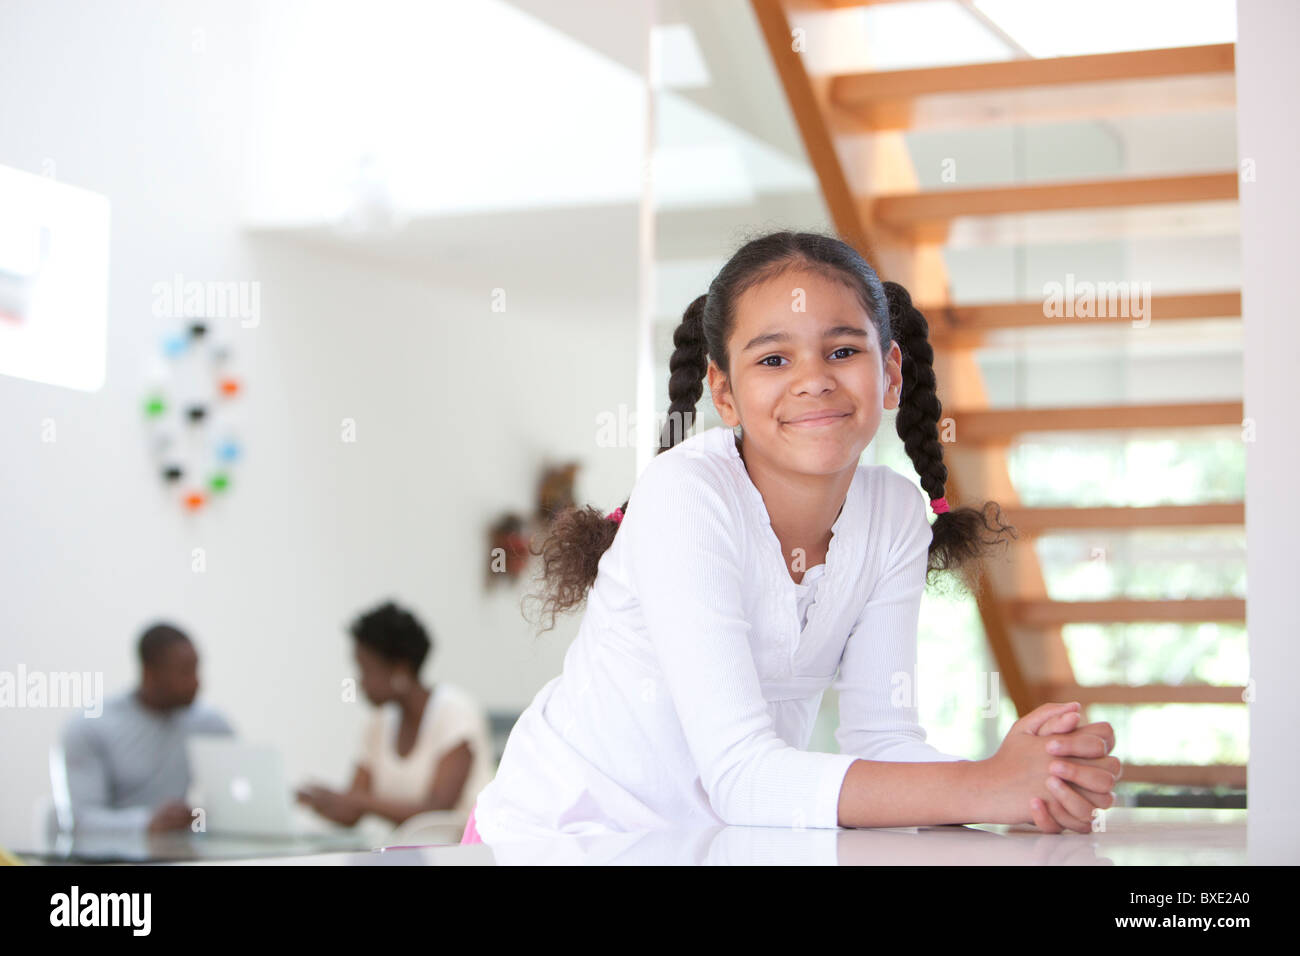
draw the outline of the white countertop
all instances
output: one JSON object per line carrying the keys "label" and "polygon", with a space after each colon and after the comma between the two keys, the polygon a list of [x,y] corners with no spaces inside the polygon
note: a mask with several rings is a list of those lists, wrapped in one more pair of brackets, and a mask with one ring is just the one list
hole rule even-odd
{"label": "white countertop", "polygon": [[1246,865],[1246,809],[1114,808],[1104,812],[1103,828],[1088,834],[1044,834],[1030,827],[994,825],[864,829],[802,829],[754,827],[719,827],[695,830],[648,831],[605,837],[568,837],[523,843],[461,845],[452,843],[351,852],[213,862],[196,865],[438,865],[1008,865]]}

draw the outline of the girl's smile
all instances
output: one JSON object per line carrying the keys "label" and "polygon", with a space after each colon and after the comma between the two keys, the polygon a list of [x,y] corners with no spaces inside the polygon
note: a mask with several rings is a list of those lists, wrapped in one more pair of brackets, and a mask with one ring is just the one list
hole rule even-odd
{"label": "girl's smile", "polygon": [[789,426],[798,427],[822,427],[843,424],[852,416],[850,412],[831,409],[812,411],[784,423]]}

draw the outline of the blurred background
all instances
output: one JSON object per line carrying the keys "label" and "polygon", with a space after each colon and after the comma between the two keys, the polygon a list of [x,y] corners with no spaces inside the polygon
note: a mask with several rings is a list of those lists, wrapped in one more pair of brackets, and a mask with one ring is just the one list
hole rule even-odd
{"label": "blurred background", "polygon": [[[0,9],[0,155],[11,198],[66,184],[73,232],[104,237],[71,267],[96,319],[40,343],[53,365],[20,356],[21,303],[10,310],[0,385],[1,668],[102,673],[106,696],[136,680],[135,641],[152,620],[172,620],[192,637],[202,658],[202,699],[227,714],[239,735],[277,748],[287,778],[347,787],[371,712],[339,691],[356,673],[347,626],[360,611],[391,598],[415,613],[436,640],[422,678],[459,685],[480,703],[497,758],[513,720],[559,668],[579,615],[538,638],[520,608],[533,570],[517,549],[561,500],[614,508],[653,453],[653,419],[667,408],[667,360],[682,311],[744,240],[777,227],[839,232],[910,290],[931,323],[944,410],[955,422],[950,499],[996,498],[1023,535],[975,593],[956,585],[927,592],[920,617],[920,718],[935,746],[977,759],[991,754],[1016,716],[1046,700],[1079,700],[1118,731],[1123,803],[1244,807],[1248,735],[1245,579],[1242,276],[1238,188],[1254,174],[1238,157],[1233,0],[913,0],[909,2],[481,0],[477,2],[6,2]],[[0,845],[29,844],[48,822],[50,751],[73,710],[36,706],[0,713]],[[1048,315],[1050,288],[1120,283],[1145,315]],[[865,458],[917,479],[887,417]],[[222,387],[205,399],[184,363],[214,348]],[[834,751],[834,690],[825,697],[813,748]],[[10,271],[34,276],[33,258],[21,239]],[[506,574],[484,574],[497,548],[511,554]],[[698,426],[720,424],[706,396]]]}

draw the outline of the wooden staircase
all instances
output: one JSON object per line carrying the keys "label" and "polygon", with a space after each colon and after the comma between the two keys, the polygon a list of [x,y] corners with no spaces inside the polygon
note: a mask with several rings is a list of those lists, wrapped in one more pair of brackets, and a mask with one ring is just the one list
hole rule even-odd
{"label": "wooden staircase", "polygon": [[[1245,601],[1231,595],[1212,599],[1059,601],[1049,598],[1033,540],[1044,533],[1085,529],[1244,527],[1243,502],[1143,507],[1023,507],[1009,476],[1007,451],[1025,433],[1158,429],[1167,433],[1201,426],[1241,426],[1243,403],[1228,402],[1008,409],[991,409],[974,353],[996,330],[1046,326],[1129,323],[1126,317],[1048,317],[1041,301],[970,305],[949,302],[942,247],[956,218],[1063,210],[1108,209],[1237,199],[1236,170],[1200,174],[926,191],[918,187],[900,130],[928,127],[1052,120],[1234,105],[1233,44],[828,76],[809,70],[795,32],[803,15],[874,2],[870,0],[750,0],[837,233],[861,252],[885,278],[904,283],[930,322],[945,418],[952,418],[957,439],[945,447],[949,500],[967,504],[996,499],[1022,535],[1002,560],[989,562],[975,597],[1002,684],[1021,716],[1046,701],[1075,700],[1088,704],[1244,703],[1244,687],[1204,685],[1079,685],[1060,629],[1070,623],[1245,621]],[[1125,765],[1124,782],[1245,788],[1245,765]],[[1148,313],[1153,321],[1240,317],[1240,292],[1153,295]],[[843,135],[872,133],[867,152],[845,150]]]}

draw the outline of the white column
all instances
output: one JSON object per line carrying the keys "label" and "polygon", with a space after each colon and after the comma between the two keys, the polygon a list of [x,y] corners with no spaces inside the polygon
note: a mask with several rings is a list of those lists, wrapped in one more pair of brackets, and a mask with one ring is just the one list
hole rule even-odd
{"label": "white column", "polygon": [[1297,484],[1300,479],[1300,436],[1295,428],[1300,381],[1300,323],[1296,318],[1297,276],[1300,271],[1300,177],[1296,176],[1300,145],[1295,104],[1300,84],[1300,60],[1294,49],[1300,34],[1300,5],[1293,0],[1239,0],[1236,57],[1243,293],[1246,440],[1247,624],[1254,700],[1250,703],[1248,862],[1252,865],[1300,864],[1300,830],[1294,821],[1300,775],[1295,736],[1300,729],[1300,625],[1296,608],[1295,555],[1300,536]]}

